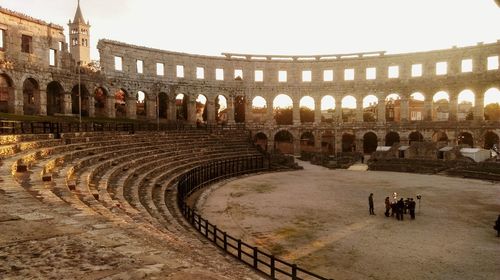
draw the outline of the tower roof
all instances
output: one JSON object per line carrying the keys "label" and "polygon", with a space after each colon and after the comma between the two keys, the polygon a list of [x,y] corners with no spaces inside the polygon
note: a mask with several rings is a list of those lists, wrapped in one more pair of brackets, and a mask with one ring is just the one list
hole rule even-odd
{"label": "tower roof", "polygon": [[78,3],[77,8],[73,22],[74,23],[81,23],[85,24],[85,20],[84,20],[82,12],[80,6],[80,0],[78,0]]}

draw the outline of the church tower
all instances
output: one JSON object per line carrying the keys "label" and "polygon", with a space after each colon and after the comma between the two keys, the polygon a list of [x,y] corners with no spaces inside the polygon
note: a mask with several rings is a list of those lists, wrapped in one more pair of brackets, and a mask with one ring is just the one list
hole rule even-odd
{"label": "church tower", "polygon": [[78,0],[78,4],[76,12],[74,18],[73,22],[69,21],[68,25],[70,34],[69,33],[70,52],[74,60],[77,62],[81,61],[81,65],[86,65],[91,62],[90,57],[90,26],[89,22],[85,22],[80,6],[80,0]]}

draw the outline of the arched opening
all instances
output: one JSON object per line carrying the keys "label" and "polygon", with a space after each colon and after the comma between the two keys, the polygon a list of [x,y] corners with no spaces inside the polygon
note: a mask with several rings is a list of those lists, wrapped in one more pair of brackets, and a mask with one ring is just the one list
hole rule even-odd
{"label": "arched opening", "polygon": [[386,134],[385,139],[385,146],[392,146],[395,144],[399,144],[400,142],[400,137],[398,133],[396,132],[390,132]]}
{"label": "arched opening", "polygon": [[275,135],[274,140],[274,149],[278,151],[285,154],[294,154],[293,138],[292,134],[290,132],[283,130],[281,130]]}
{"label": "arched opening", "polygon": [[115,117],[118,118],[125,118],[127,114],[126,104],[126,100],[127,94],[125,90],[121,89],[117,90],[114,95],[115,103],[114,105],[115,109]]}
{"label": "arched opening", "polygon": [[494,149],[498,150],[500,144],[499,141],[499,137],[496,133],[489,131],[485,133],[484,140],[484,148],[487,149],[491,149],[496,148]]}
{"label": "arched opening", "polygon": [[245,121],[246,104],[246,100],[245,96],[236,96],[234,99],[234,119],[236,123],[244,123]]}
{"label": "arched opening", "polygon": [[264,133],[260,132],[254,136],[254,144],[260,146],[260,147],[263,151],[267,151],[268,138]]}
{"label": "arched opening", "polygon": [[322,134],[321,139],[321,152],[326,154],[331,155],[335,154],[335,138],[334,134],[330,131],[326,131],[326,132]]}
{"label": "arched opening", "polygon": [[457,116],[457,120],[461,121],[466,120],[473,120],[474,116],[475,96],[475,94],[470,90],[463,90],[463,91],[459,93],[457,103],[458,101]]}
{"label": "arched opening", "polygon": [[147,97],[146,98],[146,93],[142,91],[138,91],[136,95],[136,115],[139,117],[146,117],[147,115],[146,101]]}
{"label": "arched opening", "polygon": [[474,147],[474,142],[472,134],[471,134],[467,132],[464,132],[460,133],[457,139],[458,146],[459,145],[465,145],[471,148]]}
{"label": "arched opening", "polygon": [[392,93],[387,96],[385,100],[386,107],[385,111],[386,121],[391,122],[400,122],[401,114],[401,100],[400,96],[396,93]]}
{"label": "arched opening", "polygon": [[40,100],[40,92],[38,82],[31,78],[29,78],[24,81],[23,86],[23,109],[24,115],[35,115],[39,114]]}
{"label": "arched opening", "polygon": [[51,81],[47,86],[47,115],[52,116],[56,114],[60,114],[64,113],[64,90],[62,86],[57,82],[55,81]]}
{"label": "arched opening", "polygon": [[314,99],[309,96],[305,96],[300,100],[299,104],[300,112],[300,117],[301,123],[309,123],[314,122],[315,104]]}
{"label": "arched opening", "polygon": [[342,118],[343,122],[354,122],[356,119],[356,113],[357,103],[356,99],[352,96],[348,95],[349,96],[345,96],[342,100]]}
{"label": "arched opening", "polygon": [[291,98],[287,95],[283,94],[277,95],[273,102],[274,116],[275,120],[278,125],[289,125],[293,124],[293,102]]}
{"label": "arched opening", "polygon": [[315,139],[314,135],[310,132],[303,132],[300,138],[300,143],[301,151],[308,152],[315,152]]}
{"label": "arched opening", "polygon": [[409,109],[409,117],[411,121],[420,121],[424,119],[424,105],[425,97],[422,93],[418,92],[416,92],[410,95],[409,106],[408,111]]}
{"label": "arched opening", "polygon": [[336,106],[334,97],[330,95],[325,95],[321,100],[321,120],[322,122],[331,123],[335,120],[335,106]]}
{"label": "arched opening", "polygon": [[0,112],[3,113],[9,113],[9,104],[13,103],[13,99],[11,102],[11,96],[10,92],[12,92],[12,84],[13,86],[12,80],[8,76],[4,74],[0,74]]}
{"label": "arched opening", "polygon": [[197,96],[196,103],[196,123],[206,123],[207,119],[207,115],[208,113],[206,109],[206,105],[207,99],[205,95],[200,94]]}
{"label": "arched opening", "polygon": [[376,151],[378,144],[378,138],[376,134],[372,132],[367,132],[363,137],[363,150],[365,154],[370,154]]}
{"label": "arched opening", "polygon": [[106,117],[107,115],[107,105],[106,107],[107,101],[107,92],[104,88],[100,87],[97,87],[94,93],[94,100],[95,116],[98,117]]}
{"label": "arched opening", "polygon": [[436,143],[441,146],[445,146],[448,145],[448,137],[446,133],[441,131],[437,131],[439,132],[435,132],[432,137],[432,141]]}
{"label": "arched opening", "polygon": [[433,97],[432,120],[435,121],[448,121],[449,119],[450,106],[449,102],[450,98],[448,93],[444,91],[438,91]]}
{"label": "arched opening", "polygon": [[228,117],[228,102],[226,97],[222,95],[218,95],[216,98],[215,102],[215,106],[216,118],[217,123],[227,123]]}
{"label": "arched opening", "polygon": [[267,104],[266,100],[262,97],[261,96],[257,96],[253,98],[252,103],[252,118],[253,122],[258,123],[262,123],[266,121],[267,108]]}
{"label": "arched opening", "polygon": [[160,92],[158,97],[159,107],[159,118],[162,119],[168,119],[168,95],[164,92]]}
{"label": "arched opening", "polygon": [[356,151],[355,138],[356,137],[352,134],[347,134],[347,133],[342,135],[342,152],[352,152]]}
{"label": "arched opening", "polygon": [[373,122],[377,121],[377,111],[378,99],[376,96],[372,95],[367,95],[363,100],[363,121],[366,122]]}
{"label": "arched opening", "polygon": [[491,88],[486,91],[486,92],[484,96],[484,116],[485,120],[496,121],[500,121],[500,91],[496,88]]}
{"label": "arched opening", "polygon": [[410,146],[413,142],[422,142],[424,141],[424,137],[423,136],[420,132],[416,131],[411,133],[410,132],[409,138],[409,142]]}
{"label": "arched opening", "polygon": [[179,120],[186,121],[187,119],[188,112],[187,107],[188,101],[189,103],[189,98],[187,95],[183,94],[178,94],[176,97],[176,119]]}
{"label": "arched opening", "polygon": [[75,86],[74,86],[71,92],[72,110],[72,114],[75,115],[79,115],[80,111],[80,103],[79,92],[81,92],[81,114],[84,118],[89,116],[89,97],[90,95],[85,85],[77,85]]}

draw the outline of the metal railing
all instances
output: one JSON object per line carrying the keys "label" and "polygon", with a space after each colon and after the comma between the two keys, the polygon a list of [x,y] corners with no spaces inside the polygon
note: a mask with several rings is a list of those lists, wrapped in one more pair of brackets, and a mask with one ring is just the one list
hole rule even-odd
{"label": "metal railing", "polygon": [[217,161],[202,165],[188,171],[179,177],[177,185],[177,196],[179,207],[184,217],[195,229],[218,247],[234,257],[258,271],[265,274],[273,279],[291,279],[295,280],[304,279],[312,279],[327,280],[329,279],[299,267],[295,264],[283,260],[261,250],[230,235],[205,219],[186,203],[187,198],[192,194],[202,188],[224,179],[241,175],[268,170],[269,166],[268,159],[264,156],[248,156]]}
{"label": "metal railing", "polygon": [[241,130],[245,129],[245,124],[203,124],[193,124],[182,122],[172,122],[156,124],[157,123],[143,123],[121,122],[61,122],[39,121],[20,121],[4,120],[0,119],[0,135],[3,134],[55,134],[75,132],[125,132],[146,131],[195,130],[205,130],[209,131],[220,130]]}

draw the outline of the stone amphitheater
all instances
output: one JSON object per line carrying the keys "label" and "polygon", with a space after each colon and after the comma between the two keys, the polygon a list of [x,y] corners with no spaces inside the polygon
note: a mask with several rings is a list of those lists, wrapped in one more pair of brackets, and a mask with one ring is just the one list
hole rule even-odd
{"label": "stone amphitheater", "polygon": [[[413,142],[434,142],[440,147],[464,145],[489,149],[499,145],[500,121],[484,111],[487,100],[500,96],[500,41],[421,53],[391,54],[381,51],[360,53],[305,56],[259,55],[224,53],[220,56],[206,56],[158,50],[104,39],[98,42],[100,61],[90,61],[90,23],[85,21],[79,5],[74,20],[69,23],[70,43],[66,42],[63,27],[0,7],[0,112],[1,116],[0,155],[0,276],[6,279],[269,279],[327,279],[274,256],[231,236],[200,216],[192,207],[200,188],[220,180],[270,170],[268,151],[280,150],[297,155],[304,151],[323,152],[331,155],[342,152],[373,153],[377,146],[409,145]],[[119,128],[95,123],[91,125],[8,121],[3,118],[31,116],[76,118],[133,121]],[[290,102],[291,118],[280,120],[275,99],[281,96]],[[301,110],[303,100],[311,100],[312,119]],[[354,100],[354,106],[346,106],[348,100]]]}

